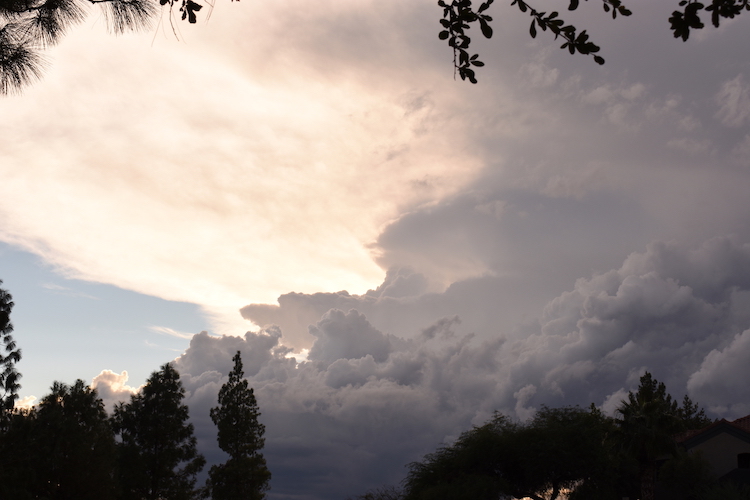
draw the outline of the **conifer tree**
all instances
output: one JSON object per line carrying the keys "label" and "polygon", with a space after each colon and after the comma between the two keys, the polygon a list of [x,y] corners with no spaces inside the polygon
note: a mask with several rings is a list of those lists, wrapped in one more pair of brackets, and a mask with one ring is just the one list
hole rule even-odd
{"label": "conifer tree", "polygon": [[233,358],[235,368],[230,372],[228,382],[224,384],[220,390],[218,398],[219,406],[210,410],[211,418],[218,429],[218,444],[230,457],[225,463],[212,466],[209,472],[208,487],[214,500],[261,500],[265,498],[271,476],[261,451],[264,445],[265,426],[257,420],[260,414],[253,389],[248,387],[248,383],[245,379],[239,350]]}
{"label": "conifer tree", "polygon": [[20,388],[18,381],[20,375],[15,368],[15,364],[19,362],[21,358],[21,351],[17,346],[11,334],[13,331],[13,326],[10,320],[10,313],[14,305],[11,294],[0,288],[0,413],[4,413],[13,409],[15,401],[18,397],[17,393]]}
{"label": "conifer tree", "polygon": [[197,452],[193,425],[188,423],[188,407],[181,402],[185,394],[177,372],[168,362],[158,371],[153,373],[140,393],[132,396],[128,404],[121,403],[114,409],[113,424],[114,432],[120,436],[119,453],[120,484],[123,500],[191,500],[200,496],[195,488],[196,476],[205,464],[205,458]]}
{"label": "conifer tree", "polygon": [[33,467],[36,473],[36,481],[29,485],[37,498],[46,498],[88,500],[105,500],[114,499],[115,491],[114,477],[115,455],[115,440],[104,405],[96,391],[79,379],[71,386],[56,381],[53,385],[51,393],[43,398],[41,402],[29,415],[33,425],[33,442],[26,445],[33,447],[34,462]]}

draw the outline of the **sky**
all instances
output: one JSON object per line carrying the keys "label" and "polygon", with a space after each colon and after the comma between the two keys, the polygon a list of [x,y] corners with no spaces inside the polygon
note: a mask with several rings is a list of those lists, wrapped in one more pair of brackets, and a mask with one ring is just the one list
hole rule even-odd
{"label": "sky", "polygon": [[739,418],[750,411],[750,228],[750,74],[744,16],[694,34],[687,43],[672,38],[667,21],[677,2],[632,3],[632,17],[613,20],[594,2],[562,16],[586,27],[607,62],[604,66],[562,50],[545,32],[531,40],[526,16],[506,5],[492,5],[494,38],[472,42],[484,63],[477,86],[454,79],[450,48],[438,39],[440,8],[428,0],[279,0],[272,2],[220,2],[195,25],[177,24],[176,36],[165,17],[150,31],[111,37],[97,11],[46,53],[48,64],[43,79],[16,95],[0,99],[0,280],[14,298],[14,336],[23,351],[21,398],[28,403],[45,395],[54,380],[92,382],[108,405],[125,399],[164,363],[173,361],[180,372],[200,448],[211,463],[223,460],[208,413],[239,349],[262,413],[273,500],[343,499],[383,484],[399,484],[408,464],[500,411],[523,421],[540,407],[595,404],[610,414],[647,369],[679,399],[686,393],[714,418]]}

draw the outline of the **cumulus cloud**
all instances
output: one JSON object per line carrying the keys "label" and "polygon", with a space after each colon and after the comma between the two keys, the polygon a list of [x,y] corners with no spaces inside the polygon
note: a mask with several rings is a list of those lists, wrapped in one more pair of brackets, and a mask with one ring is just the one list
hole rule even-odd
{"label": "cumulus cloud", "polygon": [[750,329],[735,336],[731,343],[722,349],[715,349],[708,353],[697,371],[691,375],[688,381],[688,388],[700,401],[704,402],[717,413],[725,414],[730,413],[734,415],[750,413],[750,389],[747,383],[750,372],[747,361],[750,356]]}
{"label": "cumulus cloud", "polygon": [[327,312],[332,309],[347,311],[354,309],[367,315],[372,320],[373,315],[383,320],[382,324],[394,325],[386,319],[392,316],[396,310],[403,310],[409,307],[428,290],[429,282],[425,276],[407,267],[393,267],[386,273],[386,277],[381,285],[360,295],[353,295],[346,291],[331,293],[320,292],[312,294],[294,293],[283,294],[277,299],[278,305],[266,304],[250,304],[241,309],[242,316],[256,324],[263,326],[273,324],[279,326],[284,333],[284,342],[298,350],[310,347],[315,337],[307,328],[315,323]]}
{"label": "cumulus cloud", "polygon": [[309,352],[308,359],[329,364],[337,360],[361,359],[367,356],[375,362],[381,362],[385,361],[392,349],[389,339],[370,325],[366,320],[365,316],[355,310],[351,310],[346,314],[339,310],[333,309],[326,313],[316,325],[310,327],[310,332],[316,339]]}
{"label": "cumulus cloud", "polygon": [[[284,330],[274,326],[239,337],[213,337],[203,333],[195,336],[186,352],[177,361],[202,440],[209,448],[214,437],[207,415],[222,381],[226,380],[234,352],[241,350],[248,379],[255,389],[267,429],[266,454],[274,474],[273,493],[279,499],[304,489],[312,498],[344,497],[382,483],[396,483],[403,475],[403,465],[453,439],[472,425],[484,423],[496,409],[518,419],[530,418],[541,405],[587,405],[592,402],[611,414],[647,369],[665,383],[675,398],[687,394],[707,408],[712,416],[735,418],[747,412],[747,393],[741,377],[750,344],[750,245],[732,238],[716,238],[694,247],[672,242],[657,242],[627,257],[619,267],[577,280],[573,287],[550,301],[537,318],[506,332],[466,331],[462,316],[437,316],[403,336],[375,327],[366,314],[380,315],[388,302],[383,292],[401,276],[407,278],[412,274],[392,271],[383,286],[362,297],[342,293],[305,298],[321,310],[330,304],[346,304],[350,309],[330,308],[309,326],[312,341],[308,361],[295,360],[284,345]],[[295,316],[300,309],[279,307],[272,312],[276,320]],[[414,295],[396,299],[415,303]],[[450,296],[449,291],[425,296]]]}
{"label": "cumulus cloud", "polygon": [[141,388],[127,385],[128,377],[128,371],[123,371],[119,374],[109,370],[103,370],[100,374],[94,377],[91,384],[92,388],[96,389],[99,396],[103,401],[106,407],[111,410],[117,402],[125,402],[129,401],[131,395],[136,393]]}

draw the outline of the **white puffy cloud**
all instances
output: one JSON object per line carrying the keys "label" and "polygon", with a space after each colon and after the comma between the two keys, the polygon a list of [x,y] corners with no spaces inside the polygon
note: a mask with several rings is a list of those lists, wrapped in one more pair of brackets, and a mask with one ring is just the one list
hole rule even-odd
{"label": "white puffy cloud", "polygon": [[129,401],[131,395],[135,394],[140,388],[127,385],[128,379],[128,371],[123,371],[119,374],[109,370],[104,370],[92,379],[91,388],[96,389],[98,394],[108,409],[112,409],[116,403]]}

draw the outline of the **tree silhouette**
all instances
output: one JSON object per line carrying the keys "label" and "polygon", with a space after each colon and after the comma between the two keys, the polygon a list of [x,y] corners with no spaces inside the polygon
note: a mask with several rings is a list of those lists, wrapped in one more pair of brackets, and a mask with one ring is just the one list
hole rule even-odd
{"label": "tree silhouette", "polygon": [[489,423],[462,434],[454,445],[441,448],[425,457],[423,461],[410,464],[404,487],[404,500],[495,500],[499,498],[523,498],[556,500],[567,489],[569,498],[606,498],[615,496],[612,455],[605,439],[611,428],[610,420],[594,408],[586,410],[577,407],[555,408],[543,407],[530,422],[523,424],[512,421],[502,414],[497,414]]}
{"label": "tree silhouette", "polygon": [[0,418],[12,409],[17,398],[20,385],[18,382],[21,376],[17,371],[15,365],[21,360],[21,351],[17,346],[12,336],[13,326],[10,320],[10,313],[14,305],[11,294],[0,288],[0,392]]}
{"label": "tree silhouette", "polygon": [[36,481],[31,485],[35,498],[44,498],[90,500],[102,500],[113,499],[115,494],[114,472],[115,462],[115,444],[114,435],[103,403],[96,391],[79,379],[71,386],[58,382],[53,383],[51,391],[29,415],[33,423],[33,443],[27,443],[33,450]]}
{"label": "tree silhouette", "polygon": [[245,379],[240,351],[233,356],[234,366],[229,375],[229,380],[221,387],[218,397],[219,406],[212,408],[209,415],[218,429],[218,444],[230,457],[225,463],[212,466],[209,472],[208,486],[213,500],[264,500],[271,476],[261,451],[264,445],[265,426],[257,421],[260,414],[253,389],[248,387],[248,383]]}
{"label": "tree silhouette", "polygon": [[204,457],[197,452],[193,425],[188,423],[188,407],[182,403],[184,392],[178,373],[168,362],[151,375],[140,393],[132,396],[129,404],[121,403],[116,406],[113,417],[113,427],[116,434],[120,437],[118,459],[123,500],[190,500],[198,496],[195,486],[196,476],[206,463]]}
{"label": "tree silhouette", "polygon": [[72,387],[55,381],[50,393],[41,400],[40,404],[31,409],[17,409],[8,415],[0,433],[0,499],[111,500],[115,498],[115,441],[104,406],[95,389],[88,386],[80,379]]}
{"label": "tree silhouette", "polygon": [[[650,372],[646,372],[640,379],[640,384],[636,392],[630,392],[627,399],[617,408],[619,433],[619,438],[624,450],[638,462],[641,496],[642,500],[653,500],[657,473],[657,460],[666,455],[674,456],[677,452],[677,446],[674,438],[675,434],[687,429],[686,421],[682,418],[685,410],[681,410],[666,389],[665,384],[654,379]],[[691,401],[687,397],[682,406],[691,411],[687,417],[691,418],[697,413],[702,415],[704,411],[697,412]]]}

